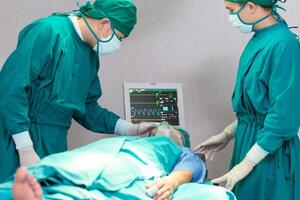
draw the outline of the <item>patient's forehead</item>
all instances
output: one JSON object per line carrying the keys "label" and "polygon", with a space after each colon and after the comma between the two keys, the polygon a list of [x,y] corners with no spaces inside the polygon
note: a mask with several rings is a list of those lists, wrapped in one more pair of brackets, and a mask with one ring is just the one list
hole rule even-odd
{"label": "patient's forehead", "polygon": [[164,135],[172,140],[174,139],[174,136],[179,139],[180,145],[184,145],[183,144],[184,139],[180,131],[175,128],[171,126],[158,126],[157,128],[152,131],[151,136],[160,135]]}
{"label": "patient's forehead", "polygon": [[170,131],[177,134],[181,134],[180,133],[176,128],[169,126],[158,126],[157,128],[153,130],[154,134],[156,134],[160,132],[165,132],[163,131],[169,132]]}
{"label": "patient's forehead", "polygon": [[178,130],[173,127],[170,127],[170,130],[175,133],[179,135],[181,135],[181,134]]}

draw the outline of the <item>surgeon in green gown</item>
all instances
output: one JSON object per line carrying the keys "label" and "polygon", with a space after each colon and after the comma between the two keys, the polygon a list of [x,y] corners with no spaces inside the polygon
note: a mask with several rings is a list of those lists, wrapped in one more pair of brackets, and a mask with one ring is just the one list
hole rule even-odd
{"label": "surgeon in green gown", "polygon": [[225,0],[225,5],[229,12],[229,18],[235,28],[244,33],[255,32],[241,56],[232,101],[233,110],[236,114],[237,120],[224,129],[222,133],[211,137],[196,147],[195,151],[205,154],[208,160],[212,160],[215,154],[226,146],[231,139],[235,139],[230,171],[222,177],[212,180],[216,183],[226,182],[226,187],[233,190],[238,200],[247,200],[251,199],[262,200],[279,200],[284,199],[293,200],[300,199],[300,173],[299,169],[300,163],[300,144],[297,134],[299,126],[300,113],[300,43],[296,36],[290,31],[286,23],[275,10],[277,1],[271,0]]}
{"label": "surgeon in green gown", "polygon": [[102,95],[98,74],[99,66],[99,56],[113,53],[120,48],[122,39],[128,37],[136,23],[136,7],[131,0],[96,0],[93,5],[89,2],[85,5],[81,6],[79,10],[73,13],[57,14],[35,21],[24,28],[19,35],[17,47],[6,61],[0,73],[0,182],[2,182],[9,176],[21,165],[29,165],[50,154],[61,152],[67,150],[67,134],[72,118],[91,131],[101,133],[115,133],[121,135],[132,135],[141,134],[152,128],[153,125],[148,123],[132,124],[122,119],[112,112],[98,105],[97,101]]}

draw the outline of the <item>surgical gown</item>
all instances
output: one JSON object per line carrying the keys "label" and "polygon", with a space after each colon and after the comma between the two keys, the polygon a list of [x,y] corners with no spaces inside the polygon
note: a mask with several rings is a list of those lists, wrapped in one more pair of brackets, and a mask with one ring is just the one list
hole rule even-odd
{"label": "surgical gown", "polygon": [[67,150],[67,132],[73,118],[85,127],[94,132],[113,133],[115,128],[116,123],[119,117],[113,113],[99,106],[97,101],[101,95],[101,88],[98,76],[99,64],[99,58],[89,45],[81,40],[68,17],[64,16],[52,16],[35,21],[24,28],[20,33],[17,47],[7,60],[4,65],[0,73],[0,180],[2,182],[10,175],[14,173],[19,164],[19,158],[13,141],[11,135],[25,131],[29,131],[34,145],[34,149],[41,158],[51,154]]}
{"label": "surgical gown", "polygon": [[247,45],[241,57],[237,77],[234,93],[232,99],[233,110],[237,113],[238,125],[231,164],[232,167],[241,162],[252,146],[256,143],[270,153],[267,157],[258,164],[251,173],[237,184],[234,189],[237,199],[242,200],[256,199],[257,200],[280,200],[284,199],[295,200],[300,199],[300,173],[299,169],[300,163],[300,144],[297,134],[300,116],[300,43],[284,23],[278,23],[267,28],[257,31]]}

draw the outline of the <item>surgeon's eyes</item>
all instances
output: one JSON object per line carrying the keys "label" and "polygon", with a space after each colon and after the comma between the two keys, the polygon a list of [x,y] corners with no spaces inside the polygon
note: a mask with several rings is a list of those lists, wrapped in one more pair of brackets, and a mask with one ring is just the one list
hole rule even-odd
{"label": "surgeon's eyes", "polygon": [[229,10],[229,14],[235,14],[239,12],[233,10]]}
{"label": "surgeon's eyes", "polygon": [[232,8],[227,8],[227,9],[229,13],[230,14],[234,14],[238,12],[239,11]]}

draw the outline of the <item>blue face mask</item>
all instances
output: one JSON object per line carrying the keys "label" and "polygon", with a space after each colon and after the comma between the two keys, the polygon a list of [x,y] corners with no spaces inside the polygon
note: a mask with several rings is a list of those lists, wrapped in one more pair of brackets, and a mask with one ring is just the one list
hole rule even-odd
{"label": "blue face mask", "polygon": [[244,33],[248,33],[252,32],[255,26],[255,25],[264,20],[272,15],[272,13],[264,17],[253,23],[248,23],[243,21],[240,16],[240,12],[246,7],[246,4],[245,4],[236,12],[230,12],[229,15],[229,20],[235,28],[237,28],[240,32]]}

